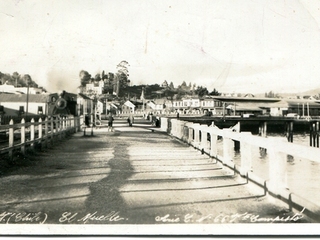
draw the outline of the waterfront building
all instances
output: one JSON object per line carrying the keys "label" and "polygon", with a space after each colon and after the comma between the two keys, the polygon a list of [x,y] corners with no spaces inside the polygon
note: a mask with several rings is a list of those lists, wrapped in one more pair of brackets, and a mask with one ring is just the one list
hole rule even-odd
{"label": "waterfront building", "polygon": [[320,116],[320,101],[311,100],[305,99],[282,99],[281,101],[274,103],[273,104],[269,106],[270,110],[270,114],[273,116],[285,116],[288,114],[292,113],[297,114],[297,116],[305,117],[306,116]]}

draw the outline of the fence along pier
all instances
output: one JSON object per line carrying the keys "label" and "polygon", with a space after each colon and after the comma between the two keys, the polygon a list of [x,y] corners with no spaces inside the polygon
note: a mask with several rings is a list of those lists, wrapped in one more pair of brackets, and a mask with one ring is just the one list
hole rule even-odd
{"label": "fence along pier", "polygon": [[[266,125],[264,122],[262,127],[263,133],[259,136],[255,136],[248,132],[238,132],[228,128],[220,129],[213,125],[209,126],[205,124],[194,123],[182,120],[165,118],[161,118],[161,130],[165,131],[173,136],[186,142],[195,148],[222,162],[227,167],[232,169],[241,176],[264,188],[265,192],[282,200],[288,204],[290,209],[294,208],[299,210],[303,210],[313,218],[320,220],[320,206],[310,200],[291,192],[287,183],[287,159],[283,155],[298,157],[310,161],[320,162],[319,158],[320,152],[320,148],[312,148],[284,141],[266,138]],[[266,149],[270,157],[269,158],[268,177],[266,180],[258,176],[253,168],[253,158],[252,151],[253,147]],[[240,142],[241,156],[240,164],[235,164],[232,158],[234,149],[234,142]],[[222,155],[218,150],[217,138],[222,138]],[[289,122],[288,127],[289,132],[292,134],[293,124]],[[311,125],[317,130],[317,122]]]}
{"label": "fence along pier", "polygon": [[[39,143],[41,147],[47,147],[49,143],[53,143],[55,138],[62,139],[63,135],[69,132],[73,133],[79,131],[80,131],[81,125],[83,121],[83,117],[61,117],[46,119],[42,121],[41,117],[37,123],[32,118],[31,122],[26,122],[23,118],[20,123],[14,123],[12,119],[8,125],[0,125],[0,131],[5,134],[8,133],[8,146],[6,147],[0,148],[0,154],[4,154],[8,153],[10,159],[12,159],[14,150],[20,150],[23,154],[26,152],[26,148],[31,147],[29,148],[34,149],[35,145]],[[20,142],[15,141],[16,135]]]}

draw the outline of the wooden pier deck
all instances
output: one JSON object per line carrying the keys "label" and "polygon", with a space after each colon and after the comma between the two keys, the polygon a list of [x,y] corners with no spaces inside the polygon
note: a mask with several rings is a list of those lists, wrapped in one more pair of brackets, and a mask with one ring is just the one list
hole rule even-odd
{"label": "wooden pier deck", "polygon": [[[68,140],[64,140],[49,150],[38,153],[32,161],[34,166],[19,169],[9,175],[0,178],[0,190],[2,194],[0,201],[0,211],[2,223],[28,223],[63,224],[157,224],[161,223],[188,224],[263,223],[309,223],[314,221],[301,213],[289,210],[287,205],[281,201],[265,194],[264,189],[257,186],[236,175],[233,171],[214,159],[198,151],[186,144],[164,133],[150,131],[150,124],[143,120],[136,120],[133,127],[129,127],[124,119],[115,119],[115,132],[108,132],[106,128],[95,129],[92,137],[89,132],[85,137],[82,131],[74,134]],[[21,213],[30,214],[37,217],[23,219],[17,217]]]}

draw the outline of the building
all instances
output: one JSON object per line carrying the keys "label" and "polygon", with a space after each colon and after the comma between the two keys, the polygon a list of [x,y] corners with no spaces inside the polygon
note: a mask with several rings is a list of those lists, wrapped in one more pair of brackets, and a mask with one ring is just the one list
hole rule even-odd
{"label": "building", "polygon": [[252,96],[240,97],[217,96],[216,96],[213,96],[213,98],[222,102],[225,114],[230,115],[236,115],[240,116],[244,114],[252,114],[257,115],[270,114],[270,108],[271,104],[275,103],[280,101],[282,99],[276,98],[257,98]]}
{"label": "building", "polygon": [[179,113],[204,114],[210,111],[210,114],[217,115],[223,115],[223,104],[220,100],[216,99],[212,96],[205,96],[201,98],[195,97],[187,97],[180,100],[174,100],[172,103],[172,108],[176,111],[181,112]]}
{"label": "building", "polygon": [[103,90],[104,85],[104,81],[102,80],[100,80],[97,85],[94,83],[92,83],[86,84],[86,88],[85,89],[87,95],[89,93],[94,94],[101,95]]}
{"label": "building", "polygon": [[2,93],[0,96],[0,111],[2,116],[23,116],[27,114],[30,115],[48,115],[48,108],[49,94],[12,94]]}
{"label": "building", "polygon": [[310,116],[320,116],[320,101],[309,100],[305,99],[282,99],[281,101],[271,104],[273,105],[268,106],[270,110],[270,114],[273,116],[286,116],[287,114],[294,113],[298,115],[296,116],[303,116],[301,117]]}
{"label": "building", "polygon": [[135,111],[136,106],[130,101],[129,100],[125,102],[122,106],[122,113],[127,114],[132,113],[136,112]]}
{"label": "building", "polygon": [[[4,85],[0,85],[0,93],[5,93],[22,94],[27,94],[28,88],[26,87],[16,87],[12,85],[8,85],[7,83],[2,84]],[[40,94],[44,93],[43,89],[41,88],[39,88],[29,87],[29,94]]]}
{"label": "building", "polygon": [[84,94],[80,93],[77,96],[77,113],[80,117],[80,115],[84,115],[93,113],[93,100]]}

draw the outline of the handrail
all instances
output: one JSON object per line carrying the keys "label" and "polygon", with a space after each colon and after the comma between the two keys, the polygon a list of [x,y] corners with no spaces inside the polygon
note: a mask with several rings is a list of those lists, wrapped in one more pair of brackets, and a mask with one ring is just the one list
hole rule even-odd
{"label": "handrail", "polygon": [[[249,132],[238,132],[234,129],[220,129],[213,125],[210,126],[202,124],[183,121],[177,119],[173,119],[162,117],[161,122],[165,122],[164,126],[160,126],[161,130],[166,131],[171,135],[181,140],[186,142],[195,148],[222,162],[226,166],[239,172],[240,176],[245,177],[263,187],[271,194],[278,197],[292,205],[292,193],[288,188],[286,175],[287,175],[286,159],[282,156],[285,154],[320,163],[320,149],[287,142],[285,139],[282,140],[258,136],[254,136]],[[259,147],[262,149],[266,149],[269,155],[269,174],[268,179],[264,179],[259,176],[252,167],[253,156],[251,151],[252,147]],[[241,154],[240,164],[235,164],[232,158],[235,144],[235,142],[240,142]],[[222,145],[223,143],[222,156],[218,154],[218,137],[222,137]],[[317,209],[320,213],[320,205],[314,203]],[[304,202],[298,204],[298,206],[303,206]],[[167,128],[170,124],[171,128]],[[300,195],[299,198],[304,199]]]}
{"label": "handrail", "polygon": [[[43,143],[47,147],[49,139],[52,143],[54,138],[57,135],[60,139],[64,133],[69,132],[76,132],[80,130],[81,123],[83,122],[83,116],[79,117],[57,117],[56,119],[50,118],[52,119],[45,118],[43,121],[40,117],[38,122],[35,122],[32,117],[31,122],[24,123],[26,122],[23,118],[20,123],[14,123],[12,119],[8,125],[1,125],[0,128],[1,132],[5,132],[8,133],[8,146],[0,148],[0,153],[2,154],[9,153],[9,158],[13,158],[13,150],[20,149],[22,153],[25,153],[27,147],[33,148],[36,143]],[[20,139],[20,142],[15,141],[15,136]],[[21,132],[14,132],[18,130]]]}

